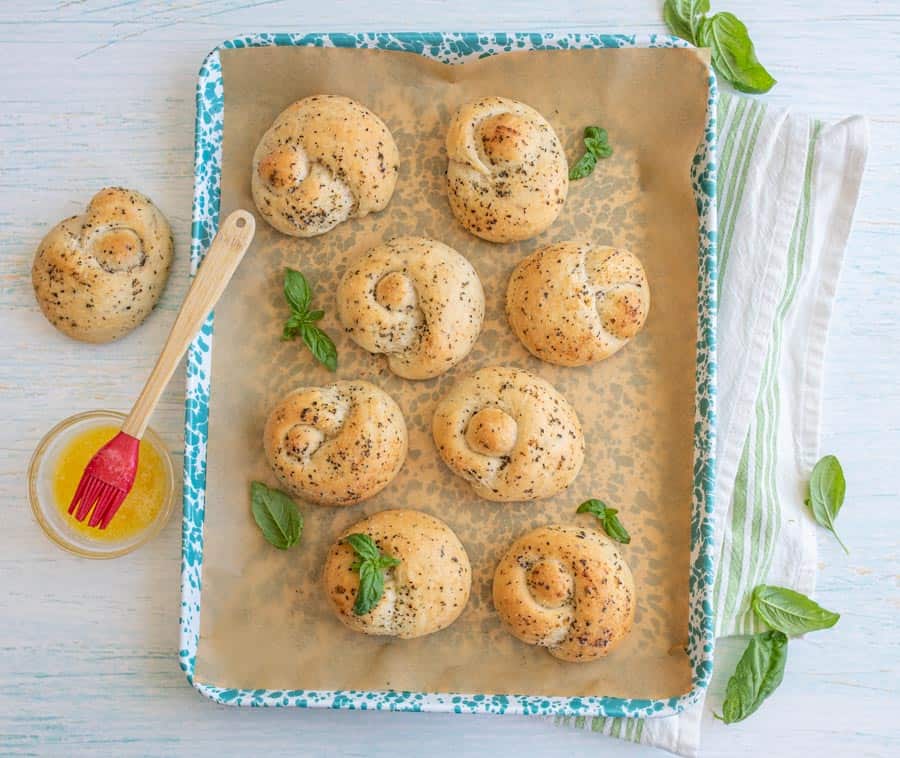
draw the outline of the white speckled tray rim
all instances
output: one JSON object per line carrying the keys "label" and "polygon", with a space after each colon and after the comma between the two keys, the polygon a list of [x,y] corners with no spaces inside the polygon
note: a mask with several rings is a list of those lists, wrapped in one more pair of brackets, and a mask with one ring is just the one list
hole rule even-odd
{"label": "white speckled tray rim", "polygon": [[[714,647],[712,600],[714,573],[713,487],[714,481],[716,366],[716,79],[710,70],[705,132],[692,164],[691,177],[699,217],[698,323],[691,544],[689,634],[687,651],[692,668],[692,689],[683,695],[662,699],[621,698],[608,696],[559,697],[395,691],[230,689],[195,680],[194,673],[199,640],[211,354],[214,317],[210,316],[188,351],[186,397],[179,664],[190,682],[201,694],[219,703],[244,706],[283,706],[375,710],[617,717],[651,717],[673,715],[699,699],[710,680]],[[194,273],[217,228],[220,198],[224,95],[219,50],[263,46],[297,46],[379,48],[419,54],[450,64],[510,51],[589,48],[682,47],[687,43],[667,35],[609,35],[594,33],[372,33],[257,34],[226,41],[208,55],[200,68],[196,99],[195,171],[192,216],[191,268]]]}

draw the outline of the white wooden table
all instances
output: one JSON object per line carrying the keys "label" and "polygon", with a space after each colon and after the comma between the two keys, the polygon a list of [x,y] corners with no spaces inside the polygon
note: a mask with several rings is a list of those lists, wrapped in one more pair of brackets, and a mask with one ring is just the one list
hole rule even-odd
{"label": "white wooden table", "polygon": [[[205,53],[225,38],[252,31],[539,30],[661,31],[659,0],[604,1],[429,0],[410,7],[403,0],[310,2],[77,0],[27,3],[0,2],[0,528],[0,754],[168,755],[189,754],[507,755],[635,754],[649,750],[524,718],[347,712],[226,709],[203,700],[187,685],[176,664],[180,522],[176,517],[157,541],[113,565],[72,558],[49,543],[34,522],[26,500],[25,472],[30,452],[48,427],[74,411],[102,407],[125,410],[150,367],[185,292],[188,262],[195,74]],[[767,100],[792,105],[827,118],[860,111],[871,116],[872,145],[863,194],[849,246],[832,329],[826,382],[825,447],[842,458],[850,487],[840,529],[853,554],[845,558],[831,539],[822,539],[819,597],[844,615],[836,629],[792,645],[785,683],[761,711],[745,723],[725,728],[706,714],[705,755],[885,755],[900,752],[900,547],[900,219],[900,3],[894,0],[713,0],[714,8],[733,10],[748,23],[763,61],[780,81]],[[160,308],[141,329],[113,346],[89,347],[67,340],[46,324],[33,302],[29,270],[35,247],[50,224],[81,210],[93,191],[107,184],[130,185],[150,195],[168,216],[176,233],[177,262]],[[177,376],[152,423],[181,459],[183,377]],[[718,707],[739,644],[724,643],[708,703]]]}

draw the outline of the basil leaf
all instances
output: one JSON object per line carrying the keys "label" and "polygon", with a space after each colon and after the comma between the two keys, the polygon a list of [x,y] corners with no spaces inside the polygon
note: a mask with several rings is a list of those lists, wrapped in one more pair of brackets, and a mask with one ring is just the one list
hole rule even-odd
{"label": "basil leaf", "polygon": [[623,544],[630,544],[631,539],[629,534],[625,529],[617,517],[615,509],[607,509],[607,518],[604,523],[604,528],[608,535],[614,540]]}
{"label": "basil leaf", "polygon": [[849,554],[849,551],[836,532],[835,521],[842,507],[846,491],[846,484],[841,464],[835,456],[828,455],[819,460],[816,464],[810,478],[808,497],[805,501],[817,523],[831,531],[845,552]]}
{"label": "basil leaf", "polygon": [[598,159],[611,157],[612,153],[612,149],[604,139],[590,137],[583,139],[588,152]]}
{"label": "basil leaf", "polygon": [[345,540],[353,549],[362,561],[376,561],[379,557],[381,553],[369,535],[361,533],[354,533],[347,536]]}
{"label": "basil leaf", "polygon": [[363,615],[371,611],[377,603],[383,593],[383,575],[373,562],[363,562],[359,569],[360,581],[356,599],[353,610],[356,615]]}
{"label": "basil leaf", "polygon": [[589,499],[581,504],[577,509],[575,513],[590,513],[601,519],[605,516],[606,510],[606,506],[604,502],[597,499]]}
{"label": "basil leaf", "polygon": [[597,158],[591,152],[586,152],[570,170],[569,177],[570,181],[578,180],[589,176],[594,170]]}
{"label": "basil leaf", "polygon": [[331,371],[335,373],[337,366],[337,353],[335,345],[331,339],[326,333],[316,326],[305,322],[300,329],[300,333],[303,340],[306,345],[310,350],[316,360]]}
{"label": "basil leaf", "polygon": [[314,323],[324,318],[324,311],[320,310],[308,311],[312,296],[311,288],[302,273],[290,268],[285,268],[284,293],[292,311],[284,325],[281,339],[285,341],[293,340],[299,335],[310,350],[317,361],[333,372],[337,369],[337,350],[331,338]]}
{"label": "basil leaf", "polygon": [[780,586],[759,585],[753,590],[751,603],[753,610],[760,619],[773,629],[780,631],[789,636],[794,636],[834,626],[840,618],[839,614],[824,609],[811,599],[801,593]]}
{"label": "basil leaf", "polygon": [[302,532],[303,520],[297,506],[289,496],[278,490],[269,488],[261,482],[255,481],[251,483],[251,509],[253,516],[267,542],[280,549],[285,550],[298,542]]}
{"label": "basil leaf", "polygon": [[710,0],[665,0],[663,7],[663,17],[670,30],[676,35],[700,47],[709,47],[711,51],[711,61],[716,70],[738,90],[750,93],[761,93],[769,91],[776,81],[759,61],[745,25],[733,14],[727,12],[717,13],[711,17],[705,16],[710,10]]}
{"label": "basil leaf", "polygon": [[570,181],[584,178],[592,173],[598,159],[609,158],[612,154],[612,149],[608,143],[608,134],[605,129],[595,126],[589,126],[584,129],[583,140],[586,151],[575,165],[571,167],[569,174]]}
{"label": "basil leaf", "polygon": [[697,26],[701,17],[710,10],[709,0],[665,0],[663,11],[664,20],[669,28],[675,35],[696,45],[697,35]]}
{"label": "basil leaf", "polygon": [[353,548],[360,560],[356,561],[351,565],[351,569],[358,571],[360,579],[353,611],[357,615],[363,615],[371,611],[382,597],[384,592],[384,570],[399,564],[400,560],[392,556],[382,555],[370,536],[362,533],[354,533],[346,537],[345,541]]}
{"label": "basil leaf", "polygon": [[713,714],[727,724],[735,723],[743,720],[755,712],[780,684],[783,678],[787,655],[787,637],[782,631],[772,630],[753,636],[727,684],[725,700],[723,704],[722,715]]}
{"label": "basil leaf", "polygon": [[312,295],[311,289],[306,279],[302,273],[296,270],[286,267],[284,279],[284,295],[288,302],[295,311],[305,314],[309,306]]}
{"label": "basil leaf", "polygon": [[697,45],[710,48],[712,63],[719,73],[740,91],[748,93],[763,93],[769,91],[776,82],[756,57],[755,49],[745,25],[733,13],[719,12],[699,25]]}
{"label": "basil leaf", "polygon": [[591,499],[582,503],[578,508],[576,513],[589,513],[595,516],[599,520],[602,527],[609,537],[618,542],[624,544],[629,544],[631,539],[629,534],[617,517],[617,509],[609,508],[604,502],[597,499]]}
{"label": "basil leaf", "polygon": [[585,128],[583,136],[586,147],[589,141],[595,141],[601,143],[608,143],[608,134],[607,130],[600,127],[593,126],[589,126]]}

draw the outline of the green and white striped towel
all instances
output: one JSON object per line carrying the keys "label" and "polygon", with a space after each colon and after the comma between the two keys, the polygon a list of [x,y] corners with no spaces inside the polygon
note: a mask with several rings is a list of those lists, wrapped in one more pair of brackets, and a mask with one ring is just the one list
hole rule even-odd
{"label": "green and white striped towel", "polygon": [[[746,98],[722,94],[719,101],[718,239],[719,243],[718,401],[716,518],[719,558],[714,597],[717,636],[749,634],[759,630],[747,604],[750,590],[761,582],[788,586],[810,595],[815,589],[816,531],[803,503],[809,472],[819,456],[819,435],[825,344],[841,264],[854,213],[868,147],[866,120],[855,116],[831,125]],[[659,719],[563,719],[566,724],[692,756],[698,754],[703,702],[678,716]]]}

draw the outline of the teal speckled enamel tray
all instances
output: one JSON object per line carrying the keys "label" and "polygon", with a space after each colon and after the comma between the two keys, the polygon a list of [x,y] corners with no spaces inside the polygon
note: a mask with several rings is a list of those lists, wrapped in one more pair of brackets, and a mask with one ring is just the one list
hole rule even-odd
{"label": "teal speckled enamel tray", "polygon": [[[713,502],[715,399],[716,252],[715,77],[710,73],[705,135],[693,160],[691,176],[699,219],[699,298],[691,548],[689,638],[687,650],[692,668],[692,689],[683,695],[660,700],[607,697],[553,697],[450,693],[228,689],[194,679],[200,625],[208,411],[213,324],[212,315],[192,344],[188,354],[185,433],[180,664],[195,689],[219,703],[250,706],[284,706],[480,713],[623,717],[665,716],[675,714],[700,697],[712,672],[713,624],[711,601],[713,582]],[[450,64],[515,50],[684,46],[682,42],[666,35],[632,36],[583,33],[561,34],[515,33],[367,33],[363,34],[262,34],[231,40],[209,54],[201,68],[198,80],[191,258],[194,271],[208,247],[218,224],[224,96],[219,50],[263,45],[376,48],[410,52]]]}

